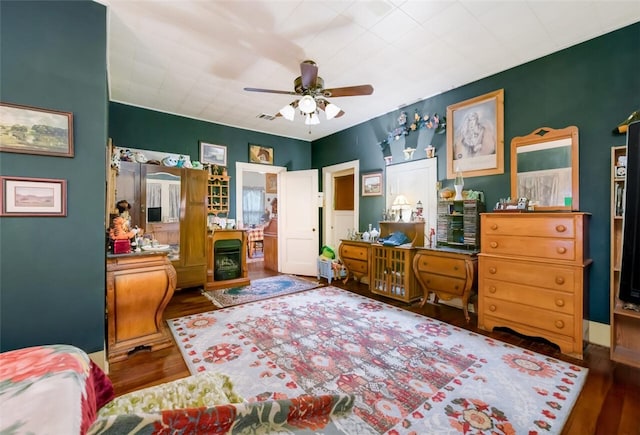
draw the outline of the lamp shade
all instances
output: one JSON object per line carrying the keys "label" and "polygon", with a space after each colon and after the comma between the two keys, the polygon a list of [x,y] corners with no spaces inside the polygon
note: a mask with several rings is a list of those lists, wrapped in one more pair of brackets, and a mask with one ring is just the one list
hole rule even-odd
{"label": "lamp shade", "polygon": [[341,110],[338,106],[332,103],[329,103],[325,108],[326,119],[329,120],[333,119]]}
{"label": "lamp shade", "polygon": [[308,125],[316,125],[320,123],[318,116],[314,113],[310,113],[312,114],[307,114],[305,118],[305,124]]}
{"label": "lamp shade", "polygon": [[294,107],[290,104],[289,104],[285,106],[278,112],[284,117],[284,118],[290,121],[294,121],[295,111]]}
{"label": "lamp shade", "polygon": [[303,113],[308,114],[315,112],[317,106],[315,101],[314,98],[309,95],[305,95],[300,99],[298,107]]}
{"label": "lamp shade", "polygon": [[397,195],[392,205],[397,209],[403,208],[410,205],[410,204],[407,199],[404,195]]}

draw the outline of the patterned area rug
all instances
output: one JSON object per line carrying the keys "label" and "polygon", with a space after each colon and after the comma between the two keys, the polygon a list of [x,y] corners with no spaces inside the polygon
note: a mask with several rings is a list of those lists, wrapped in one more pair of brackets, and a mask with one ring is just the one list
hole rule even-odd
{"label": "patterned area rug", "polygon": [[211,370],[229,374],[239,393],[249,400],[270,397],[280,398],[331,392],[353,393],[356,397],[355,412],[339,425],[343,434],[424,434],[428,433],[501,434],[559,434],[586,380],[587,369],[467,331],[439,321],[333,287],[324,287],[302,293],[280,297],[236,307],[169,320],[169,324],[191,373]]}
{"label": "patterned area rug", "polygon": [[212,301],[213,304],[220,308],[243,304],[256,301],[311,289],[321,286],[322,284],[317,281],[313,281],[290,275],[280,275],[270,277],[252,280],[249,286],[242,286],[216,290],[202,291],[202,294]]}

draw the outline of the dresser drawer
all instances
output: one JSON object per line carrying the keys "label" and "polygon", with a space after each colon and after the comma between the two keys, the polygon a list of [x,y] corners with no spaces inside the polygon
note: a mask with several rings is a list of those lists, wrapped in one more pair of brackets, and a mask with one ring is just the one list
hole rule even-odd
{"label": "dresser drawer", "polygon": [[493,298],[527,305],[533,307],[560,312],[571,315],[573,315],[575,310],[575,299],[574,294],[544,289],[530,286],[525,283],[519,284],[489,279],[483,279],[479,284],[478,295],[482,298]]}
{"label": "dresser drawer", "polygon": [[368,262],[366,261],[356,260],[347,258],[343,258],[342,260],[345,266],[350,272],[354,273],[366,274],[368,270]]}
{"label": "dresser drawer", "polygon": [[464,259],[455,259],[448,257],[431,256],[422,254],[418,256],[417,263],[417,270],[420,272],[435,273],[443,275],[465,279],[467,274],[466,267]]}
{"label": "dresser drawer", "polygon": [[368,259],[368,247],[364,246],[358,246],[346,244],[341,244],[339,252],[340,252],[340,256],[343,261],[348,258],[353,259],[367,261]]}
{"label": "dresser drawer", "polygon": [[574,334],[574,316],[560,312],[550,311],[513,302],[487,297],[482,297],[480,301],[482,311],[484,315],[506,320],[502,325],[509,327],[509,322],[526,325],[529,328],[534,328],[550,332],[556,334],[571,336]]}
{"label": "dresser drawer", "polygon": [[520,284],[525,284],[529,286],[539,287],[572,293],[578,288],[581,292],[582,286],[581,278],[582,274],[582,268],[541,263],[509,260],[489,257],[481,257],[479,260],[479,279],[483,282],[487,279],[497,280],[509,283]]}
{"label": "dresser drawer", "polygon": [[563,238],[572,239],[576,237],[576,222],[573,216],[565,216],[549,217],[549,215],[539,216],[533,216],[521,215],[514,219],[509,216],[503,215],[498,216],[489,214],[482,215],[481,229],[483,235],[500,235],[523,236]]}
{"label": "dresser drawer", "polygon": [[554,239],[538,237],[501,236],[487,235],[482,242],[482,252],[487,254],[534,257],[550,260],[563,260],[572,262],[576,260],[576,253],[575,240],[571,239]]}
{"label": "dresser drawer", "polygon": [[419,272],[420,281],[425,285],[427,290],[446,293],[446,294],[456,296],[462,296],[466,286],[466,279],[459,279],[433,273]]}

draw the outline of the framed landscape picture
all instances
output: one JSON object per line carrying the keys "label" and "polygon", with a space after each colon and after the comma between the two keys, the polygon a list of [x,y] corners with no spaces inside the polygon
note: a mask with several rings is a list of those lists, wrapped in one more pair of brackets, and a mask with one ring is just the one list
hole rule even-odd
{"label": "framed landscape picture", "polygon": [[249,144],[249,162],[252,163],[266,164],[273,165],[274,161],[274,150],[272,147],[260,146],[262,145]]}
{"label": "framed landscape picture", "polygon": [[375,172],[377,173],[363,174],[362,177],[362,196],[381,196],[383,193],[382,172]]}
{"label": "framed landscape picture", "polygon": [[74,157],[73,138],[73,114],[69,112],[64,112],[0,102],[0,151],[6,152],[64,157]]}
{"label": "framed landscape picture", "polygon": [[1,189],[0,191],[2,195],[0,202],[0,216],[55,216],[59,217],[66,216],[67,212],[66,191],[66,180],[60,179],[45,179],[21,177],[0,176]]}
{"label": "framed landscape picture", "polygon": [[500,174],[504,173],[504,151],[503,124],[504,90],[500,89],[447,107],[447,179],[455,178],[457,172],[460,171],[464,177],[470,177]]}
{"label": "framed landscape picture", "polygon": [[227,166],[227,147],[223,145],[212,144],[200,141],[200,162],[204,164],[208,164],[220,166],[225,167]]}

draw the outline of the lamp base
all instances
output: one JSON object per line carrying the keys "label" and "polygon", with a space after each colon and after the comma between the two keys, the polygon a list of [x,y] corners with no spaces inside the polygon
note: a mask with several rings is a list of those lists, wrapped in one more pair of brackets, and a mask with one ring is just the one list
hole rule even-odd
{"label": "lamp base", "polygon": [[462,195],[463,185],[454,185],[455,190],[456,194],[455,195],[454,200],[462,200],[464,199]]}

